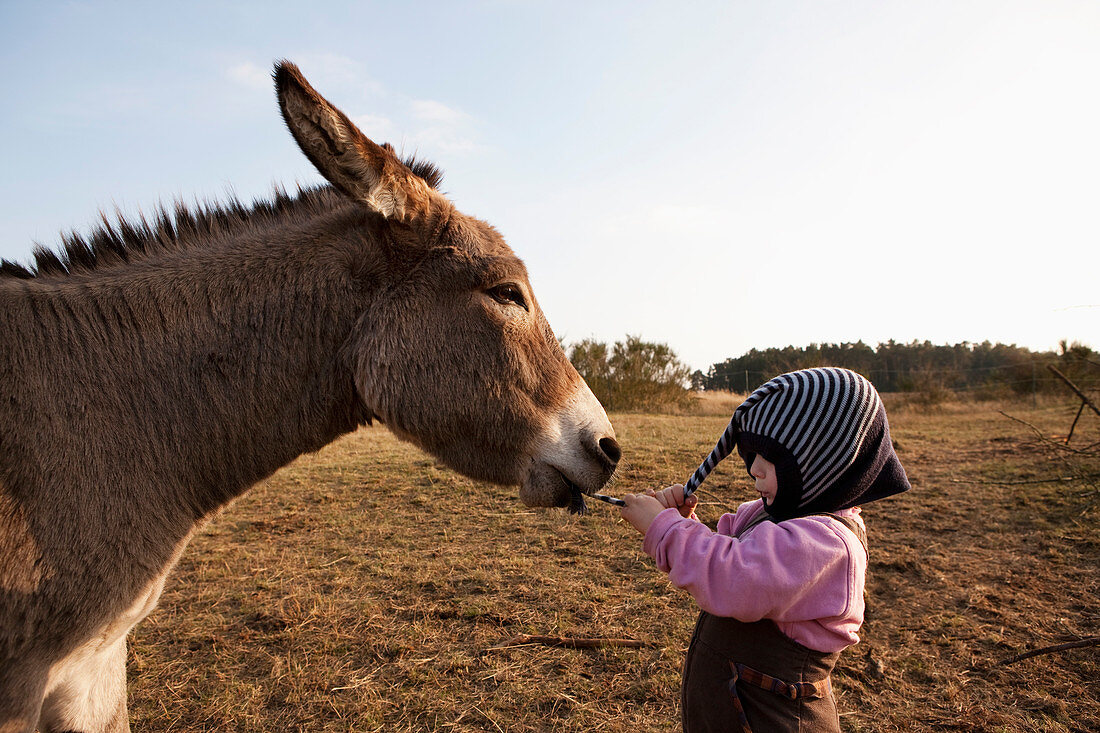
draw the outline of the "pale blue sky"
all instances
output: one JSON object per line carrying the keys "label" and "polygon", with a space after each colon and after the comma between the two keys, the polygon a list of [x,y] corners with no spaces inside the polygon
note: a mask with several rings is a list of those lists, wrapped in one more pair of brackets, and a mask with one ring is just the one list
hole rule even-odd
{"label": "pale blue sky", "polygon": [[267,196],[274,184],[318,179],[284,128],[275,105],[268,72],[277,58],[293,59],[316,87],[375,138],[427,156],[445,169],[444,187],[461,209],[495,224],[528,265],[536,293],[557,333],[567,339],[621,340],[627,333],[667,343],[695,369],[754,348],[861,340],[1001,341],[1047,350],[1064,338],[1100,346],[1100,3],[1053,0],[977,2],[573,2],[526,0],[470,2],[54,3],[1,1],[0,8],[3,113],[0,122],[0,257],[26,262],[33,242],[56,246],[61,230],[86,229],[103,209],[136,213],[174,199]]}

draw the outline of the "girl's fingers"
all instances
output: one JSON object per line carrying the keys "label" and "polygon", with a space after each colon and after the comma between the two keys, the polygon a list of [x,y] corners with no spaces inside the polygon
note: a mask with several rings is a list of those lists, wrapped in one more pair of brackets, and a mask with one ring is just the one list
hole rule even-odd
{"label": "girl's fingers", "polygon": [[684,487],[678,483],[660,490],[656,490],[652,488],[645,489],[644,493],[637,494],[634,496],[646,496],[656,498],[664,508],[694,507],[698,500],[694,496],[684,497]]}
{"label": "girl's fingers", "polygon": [[697,498],[693,495],[686,498],[679,508],[680,514],[686,518],[690,518],[694,511],[694,509],[698,502]]}

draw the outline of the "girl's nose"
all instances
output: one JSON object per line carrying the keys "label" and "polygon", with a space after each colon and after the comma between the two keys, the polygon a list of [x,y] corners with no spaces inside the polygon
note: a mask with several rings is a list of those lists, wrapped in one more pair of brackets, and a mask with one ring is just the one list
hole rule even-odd
{"label": "girl's nose", "polygon": [[750,474],[755,478],[761,479],[765,478],[765,473],[759,459],[758,455],[754,460],[749,470]]}

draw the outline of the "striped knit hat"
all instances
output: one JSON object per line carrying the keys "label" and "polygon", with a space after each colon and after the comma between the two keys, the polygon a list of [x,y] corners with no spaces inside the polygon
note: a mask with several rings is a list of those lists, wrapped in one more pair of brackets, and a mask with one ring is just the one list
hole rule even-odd
{"label": "striped knit hat", "polygon": [[735,445],[749,470],[758,453],[776,466],[777,496],[765,509],[777,521],[810,514],[840,510],[900,493],[911,487],[893,448],[885,409],[875,388],[863,376],[846,369],[828,367],[797,371],[777,376],[754,391],[737,409],[715,447],[685,484],[685,496],[690,495]]}
{"label": "striped knit hat", "polygon": [[875,388],[863,376],[846,369],[828,367],[803,370],[780,375],[755,390],[736,410],[730,425],[736,428],[736,446],[748,469],[758,453],[776,466],[778,494],[766,511],[777,520],[848,508],[906,491],[911,486],[892,446],[885,409]]}

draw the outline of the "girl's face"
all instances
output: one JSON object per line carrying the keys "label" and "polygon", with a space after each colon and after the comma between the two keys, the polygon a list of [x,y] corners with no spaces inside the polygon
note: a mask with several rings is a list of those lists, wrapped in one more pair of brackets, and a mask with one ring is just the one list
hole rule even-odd
{"label": "girl's face", "polygon": [[777,494],[776,470],[775,465],[757,453],[750,468],[750,474],[756,479],[755,488],[760,494],[764,501],[765,505],[771,505]]}

